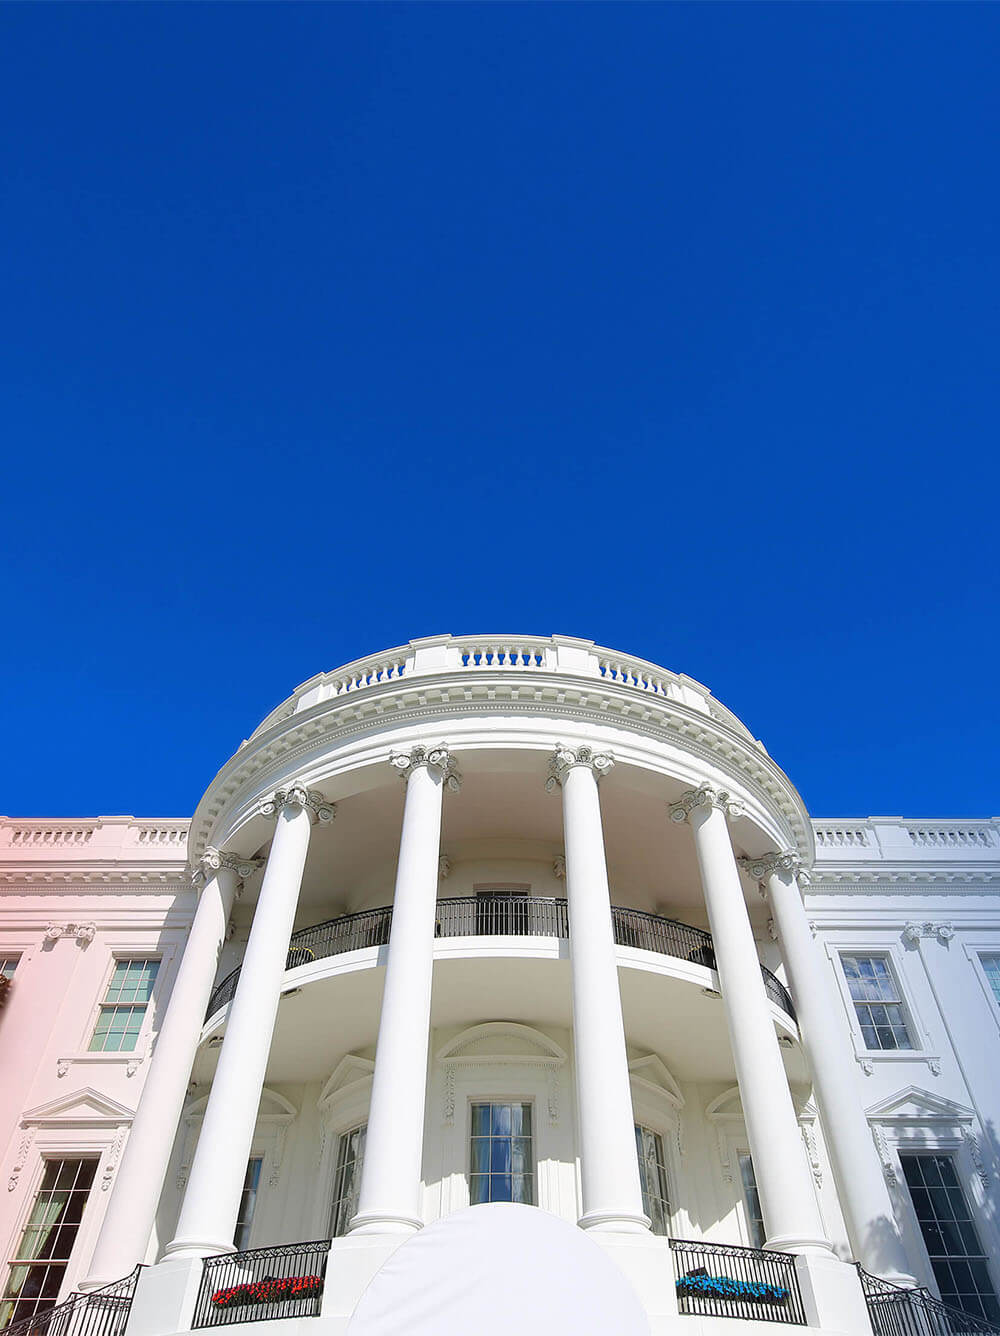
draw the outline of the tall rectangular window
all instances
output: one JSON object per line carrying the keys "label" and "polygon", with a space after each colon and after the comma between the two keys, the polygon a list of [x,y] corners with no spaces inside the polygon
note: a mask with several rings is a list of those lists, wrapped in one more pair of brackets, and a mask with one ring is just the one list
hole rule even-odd
{"label": "tall rectangular window", "polygon": [[903,1006],[887,958],[879,955],[842,954],[841,959],[865,1045],[870,1050],[912,1049],[914,1046],[907,1027]]}
{"label": "tall rectangular window", "polygon": [[139,1036],[158,970],[159,961],[155,959],[119,959],[116,963],[89,1047],[91,1051],[118,1052],[134,1051]]}
{"label": "tall rectangular window", "polygon": [[471,1110],[472,1122],[470,1165],[470,1204],[500,1201],[534,1204],[534,1170],[532,1146],[532,1107],[530,1103],[514,1102],[473,1103]]}
{"label": "tall rectangular window", "polygon": [[654,1234],[665,1236],[669,1234],[670,1214],[668,1187],[662,1139],[660,1135],[649,1128],[635,1125],[635,1131],[644,1211],[651,1221],[651,1229]]}
{"label": "tall rectangular window", "polygon": [[249,1246],[250,1237],[255,1210],[262,1163],[262,1157],[252,1157],[249,1161],[241,1194],[234,1238],[234,1245],[237,1251],[245,1251]]}
{"label": "tall rectangular window", "polygon": [[0,1303],[0,1326],[43,1312],[55,1306],[77,1235],[98,1162],[96,1158],[46,1160],[41,1185],[10,1265],[7,1281]]}
{"label": "tall rectangular window", "polygon": [[760,1249],[764,1247],[766,1237],[762,1209],[751,1156],[747,1153],[740,1153],[738,1157],[741,1177],[750,1243],[752,1247]]}
{"label": "tall rectangular window", "polygon": [[981,953],[979,959],[986,977],[996,1001],[1000,1006],[1000,953]]}
{"label": "tall rectangular window", "polygon": [[989,1273],[987,1259],[965,1197],[957,1178],[953,1158],[949,1155],[900,1154],[900,1160],[927,1251],[943,1302],[992,1323],[1000,1322],[1000,1307]]}
{"label": "tall rectangular window", "polygon": [[340,1137],[331,1216],[330,1231],[331,1237],[338,1237],[347,1233],[349,1222],[357,1212],[361,1175],[366,1137],[367,1125],[361,1125],[345,1133]]}

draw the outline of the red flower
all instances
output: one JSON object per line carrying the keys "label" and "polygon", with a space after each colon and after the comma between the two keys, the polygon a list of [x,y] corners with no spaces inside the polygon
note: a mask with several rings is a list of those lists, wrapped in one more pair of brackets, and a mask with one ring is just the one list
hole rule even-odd
{"label": "red flower", "polygon": [[267,1277],[259,1281],[246,1283],[219,1290],[212,1294],[211,1302],[214,1307],[227,1308],[258,1303],[269,1303],[294,1300],[301,1300],[320,1296],[323,1288],[323,1277],[316,1275],[301,1275],[283,1278]]}

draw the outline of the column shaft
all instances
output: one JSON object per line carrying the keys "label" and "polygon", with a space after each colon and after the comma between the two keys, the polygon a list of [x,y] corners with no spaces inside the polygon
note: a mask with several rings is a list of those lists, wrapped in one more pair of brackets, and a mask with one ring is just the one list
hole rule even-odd
{"label": "column shaft", "polygon": [[567,896],[569,905],[574,1047],[583,1208],[579,1226],[617,1232],[645,1232],[650,1224],[643,1210],[629,1076],[597,779],[590,764],[572,764],[559,770],[563,801]]}
{"label": "column shaft", "polygon": [[278,808],[275,832],[219,1060],[174,1238],[166,1250],[168,1254],[194,1256],[231,1251],[241,1193],[252,1143],[279,1002],[281,984],[310,838],[311,813],[306,806],[289,800]]}
{"label": "column shaft", "polygon": [[209,874],[203,887],[163,1020],[156,1038],[149,1070],[116,1177],[86,1282],[88,1288],[106,1284],[127,1275],[137,1263],[144,1260],[177,1129],[236,889],[241,879],[234,867],[224,864]]}
{"label": "column shaft", "polygon": [[691,808],[690,813],[744,1116],[768,1240],[768,1247],[789,1251],[830,1250],[819,1211],[764,986],[757,953],[723,807],[710,800]]}
{"label": "column shaft", "polygon": [[[794,868],[777,865],[765,870],[767,893],[796,1008],[803,1045],[811,1069],[817,1102],[839,1190],[839,1197],[857,1259],[870,1271],[904,1285],[913,1282],[870,1128],[857,1093],[856,1066],[843,1013],[843,1007],[809,927]],[[753,873],[753,859],[747,861]]]}
{"label": "column shaft", "polygon": [[443,793],[450,772],[417,756],[415,748],[408,774],[374,1074],[357,1215],[350,1224],[352,1232],[385,1233],[411,1232],[422,1227],[422,1160],[431,1004],[434,938]]}

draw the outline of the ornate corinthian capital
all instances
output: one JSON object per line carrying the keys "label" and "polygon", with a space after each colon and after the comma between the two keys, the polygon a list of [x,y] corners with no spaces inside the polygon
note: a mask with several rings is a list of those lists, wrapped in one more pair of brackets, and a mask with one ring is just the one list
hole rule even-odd
{"label": "ornate corinthian capital", "polygon": [[585,766],[593,771],[596,781],[609,772],[615,763],[610,753],[596,752],[588,745],[581,745],[574,748],[559,743],[549,762],[549,774],[545,788],[550,792],[562,784],[568,771],[577,766]]}
{"label": "ornate corinthian capital", "polygon": [[737,860],[740,867],[747,872],[750,877],[759,882],[764,882],[769,875],[775,872],[788,872],[797,878],[804,870],[804,866],[796,851],[772,852],[756,857],[741,856]]}
{"label": "ornate corinthian capital", "polygon": [[282,807],[287,805],[296,806],[310,811],[317,822],[327,825],[333,821],[335,814],[335,807],[325,799],[323,795],[315,791],[310,791],[302,784],[294,782],[281,789],[276,790],[274,794],[263,802],[260,810],[263,815],[270,818],[275,818]]}
{"label": "ornate corinthian capital", "polygon": [[743,815],[744,810],[741,803],[725,791],[719,790],[708,784],[703,784],[698,789],[688,791],[681,795],[680,799],[669,805],[670,817],[672,821],[681,823],[687,820],[694,809],[701,807],[715,807],[721,809],[729,816],[735,818]]}
{"label": "ornate corinthian capital", "polygon": [[245,857],[209,846],[192,870],[192,880],[197,886],[206,881],[216,872],[224,868],[231,869],[242,882],[263,864],[263,860],[258,858]]}
{"label": "ornate corinthian capital", "polygon": [[446,744],[442,743],[428,748],[416,744],[408,751],[390,753],[389,763],[396,768],[404,779],[408,779],[412,772],[422,766],[427,766],[439,772],[443,784],[449,791],[458,792],[461,786],[461,778],[454,760]]}

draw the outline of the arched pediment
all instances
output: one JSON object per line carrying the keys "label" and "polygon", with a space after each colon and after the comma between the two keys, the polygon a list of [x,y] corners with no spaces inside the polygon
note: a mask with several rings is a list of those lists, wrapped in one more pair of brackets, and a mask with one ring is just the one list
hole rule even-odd
{"label": "arched pediment", "polygon": [[498,1063],[523,1062],[548,1066],[565,1064],[567,1056],[560,1046],[543,1033],[526,1025],[510,1022],[489,1022],[469,1028],[450,1041],[438,1052],[437,1058],[440,1063]]}
{"label": "arched pediment", "polygon": [[354,1054],[347,1054],[337,1065],[325,1084],[318,1101],[319,1109],[326,1110],[345,1095],[356,1093],[364,1082],[370,1082],[373,1076],[375,1063],[371,1060]]}
{"label": "arched pediment", "polygon": [[649,1054],[632,1060],[628,1064],[631,1080],[649,1092],[665,1100],[677,1111],[684,1107],[684,1100],[678,1085],[664,1062],[655,1054]]}
{"label": "arched pediment", "polygon": [[[277,1091],[263,1087],[255,1127],[255,1142],[263,1141],[269,1149],[270,1161],[269,1186],[275,1187],[279,1180],[287,1129],[297,1116],[298,1111],[295,1105]],[[177,1177],[177,1186],[182,1189],[186,1184],[209,1098],[208,1094],[194,1101],[185,1112],[181,1161]]]}

